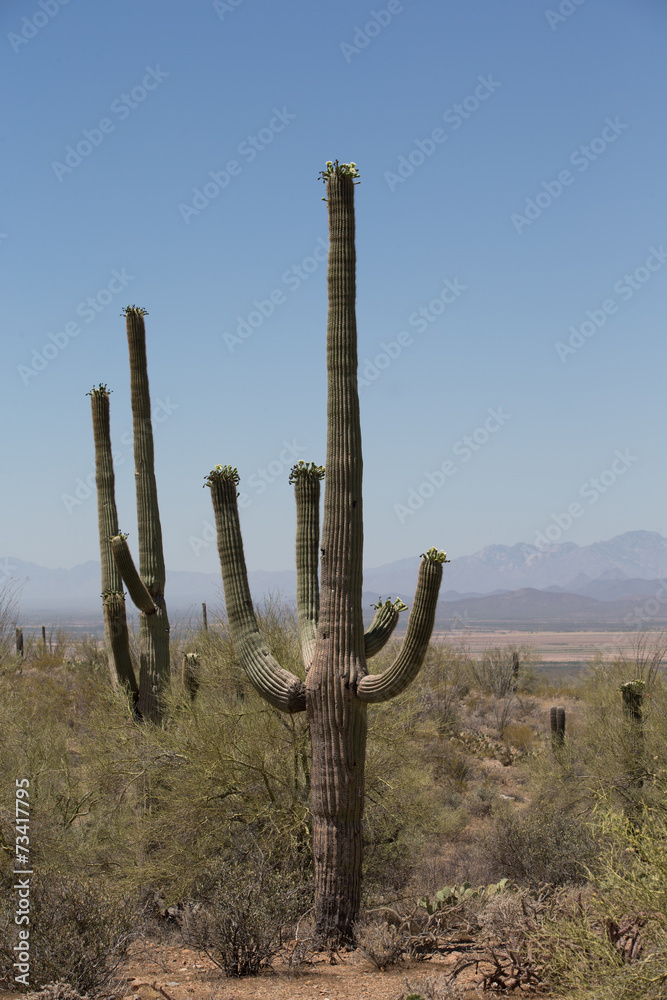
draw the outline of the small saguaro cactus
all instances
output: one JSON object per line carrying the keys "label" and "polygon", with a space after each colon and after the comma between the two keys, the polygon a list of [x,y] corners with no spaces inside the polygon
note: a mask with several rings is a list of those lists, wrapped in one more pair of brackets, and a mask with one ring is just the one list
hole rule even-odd
{"label": "small saguaro cactus", "polygon": [[635,679],[621,684],[621,689],[623,712],[626,722],[624,737],[626,765],[627,774],[631,783],[640,788],[643,784],[645,766],[644,761],[644,735],[643,702],[646,686],[645,680]]}
{"label": "small saguaro cactus", "polygon": [[[105,386],[91,393],[95,433],[96,465],[98,472],[98,510],[100,521],[100,541],[103,558],[103,571],[108,573],[109,587],[103,582],[105,609],[110,605],[116,629],[119,652],[113,656],[118,677],[135,694],[137,710],[141,717],[158,721],[161,716],[161,694],[169,681],[170,674],[168,617],[164,600],[165,572],[154,465],[154,451],[146,352],[146,340],[143,308],[132,305],[124,309],[129,352],[139,552],[139,573],[135,567],[127,542],[127,535],[119,532],[115,507],[113,468],[108,417],[108,393]],[[121,579],[140,613],[140,665],[138,686],[129,658],[124,662],[127,632],[122,640],[122,619],[119,607],[122,595]],[[116,574],[111,572],[104,539],[108,540]],[[106,425],[102,419],[106,406]]]}
{"label": "small saguaro cactus", "polygon": [[[422,556],[416,594],[403,646],[394,663],[380,674],[369,674],[366,660],[385,645],[404,606],[400,602],[380,601],[368,632],[364,633],[362,607],[362,456],[357,371],[354,182],[359,175],[355,165],[329,161],[322,175],[326,188],[329,222],[327,357],[327,441],[323,531],[319,533],[319,492],[324,470],[315,464],[299,463],[291,471],[297,510],[297,541],[296,545],[298,616],[306,681],[281,667],[269,650],[257,625],[247,580],[237,503],[238,471],[230,466],[217,466],[205,480],[211,491],[230,632],[240,660],[252,684],[271,705],[288,712],[307,711],[311,740],[311,797],[315,883],[315,935],[320,942],[331,945],[352,942],[360,904],[367,704],[390,699],[405,689],[421,668],[430,640],[446,554],[432,547]],[[321,568],[321,592],[318,583],[318,561]]]}
{"label": "small saguaro cactus", "polygon": [[552,744],[554,751],[564,746],[565,739],[566,717],[565,707],[561,706],[552,706],[550,710],[550,720]]}
{"label": "small saguaro cactus", "polygon": [[621,686],[623,710],[626,717],[634,722],[641,724],[643,719],[642,705],[646,686],[644,681],[639,679],[625,682]]}

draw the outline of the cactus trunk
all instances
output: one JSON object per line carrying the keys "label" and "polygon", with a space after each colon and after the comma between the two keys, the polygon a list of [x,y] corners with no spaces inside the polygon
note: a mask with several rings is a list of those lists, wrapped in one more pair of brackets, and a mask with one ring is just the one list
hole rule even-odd
{"label": "cactus trunk", "polygon": [[356,696],[357,682],[367,674],[361,599],[363,544],[362,499],[362,448],[357,381],[356,278],[354,187],[353,176],[334,174],[327,181],[330,239],[328,269],[329,310],[327,328],[327,442],[324,511],[321,547],[321,601],[315,657],[306,682],[307,707],[312,747],[311,795],[314,843],[316,937],[351,943],[360,901],[362,850],[361,822],[364,808],[364,771],[367,727],[366,706]]}

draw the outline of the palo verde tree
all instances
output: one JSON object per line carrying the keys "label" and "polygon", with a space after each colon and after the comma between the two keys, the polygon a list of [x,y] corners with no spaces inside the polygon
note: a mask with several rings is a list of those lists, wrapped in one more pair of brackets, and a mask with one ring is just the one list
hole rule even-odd
{"label": "palo verde tree", "polygon": [[[381,602],[368,632],[364,633],[362,610],[362,450],[357,377],[356,276],[354,199],[355,164],[328,163],[322,177],[326,185],[329,222],[327,357],[327,444],[323,531],[319,537],[319,494],[323,468],[301,462],[292,470],[297,512],[297,572],[298,614],[306,682],[281,667],[270,652],[258,627],[249,590],[237,509],[237,469],[218,465],[205,480],[211,489],[229,628],[240,660],[256,690],[272,705],[287,712],[307,711],[312,753],[311,794],[314,840],[316,938],[323,944],[352,943],[360,905],[367,705],[397,696],[414,679],[424,660],[432,630],[446,553],[431,548],[422,558],[415,598],[402,648],[395,662],[381,674],[369,674],[366,661],[385,644],[397,622],[401,603]],[[321,568],[321,595],[318,585],[318,562]]]}
{"label": "palo verde tree", "polygon": [[[124,309],[129,351],[140,572],[135,567],[124,533],[119,532],[115,498],[109,415],[109,392],[102,383],[90,393],[95,447],[105,635],[110,664],[118,681],[129,691],[140,717],[159,721],[161,714],[161,695],[170,678],[169,626],[164,597],[165,571],[154,465],[154,451],[146,352],[145,309],[132,305]],[[130,656],[123,588],[123,582],[140,613],[140,659],[138,684]]]}

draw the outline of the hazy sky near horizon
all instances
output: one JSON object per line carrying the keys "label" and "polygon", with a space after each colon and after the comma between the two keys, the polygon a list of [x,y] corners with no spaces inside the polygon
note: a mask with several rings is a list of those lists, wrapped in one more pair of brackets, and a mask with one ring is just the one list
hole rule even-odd
{"label": "hazy sky near horizon", "polygon": [[218,568],[206,474],[218,462],[239,467],[244,541],[249,569],[282,570],[293,566],[294,514],[288,468],[298,459],[325,462],[326,207],[318,174],[329,158],[356,162],[358,322],[364,464],[365,563],[376,566],[439,546],[454,558],[493,543],[591,542],[637,528],[667,532],[664,391],[667,350],[664,319],[667,276],[665,81],[667,10],[662,0],[399,0],[273,3],[268,0],[118,0],[113,4],[85,4],[80,0],[6,0],[0,11],[3,191],[0,231],[3,279],[2,396],[4,436],[4,510],[0,553],[56,568],[99,558],[89,388],[102,381],[109,385],[120,525],[137,553],[127,351],[122,306],[145,306],[159,496],[167,567],[210,572]]}

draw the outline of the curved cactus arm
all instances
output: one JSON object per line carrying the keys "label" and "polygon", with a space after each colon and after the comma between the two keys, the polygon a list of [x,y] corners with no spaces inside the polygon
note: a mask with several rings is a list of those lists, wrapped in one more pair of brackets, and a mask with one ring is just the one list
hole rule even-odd
{"label": "curved cactus arm", "polygon": [[369,659],[381,651],[391,636],[398,622],[400,613],[408,608],[399,598],[394,603],[390,600],[383,602],[380,597],[378,604],[373,606],[377,612],[364,636],[365,650],[365,658]]}
{"label": "curved cactus arm", "polygon": [[106,647],[113,683],[119,683],[128,690],[135,706],[138,698],[138,687],[130,653],[124,596],[122,590],[122,579],[113,559],[110,542],[110,538],[118,533],[117,512],[115,497],[115,481],[110,430],[110,407],[109,392],[106,385],[101,383],[90,391],[95,457],[97,502],[101,566],[101,580]]}
{"label": "curved cactus arm", "polygon": [[307,672],[310,668],[315,650],[319,612],[319,583],[318,579],[320,482],[324,477],[324,468],[313,463],[299,462],[291,469],[289,482],[295,485],[296,515],[297,612],[303,663]]}
{"label": "curved cactus arm", "polygon": [[369,703],[386,701],[401,693],[416,676],[422,666],[431,637],[443,569],[443,563],[447,561],[445,553],[432,548],[422,558],[415,597],[403,646],[397,658],[389,668],[380,674],[366,676],[357,685],[357,696],[363,702]]}
{"label": "curved cactus arm", "polygon": [[301,679],[281,667],[270,652],[257,624],[249,588],[238,514],[236,486],[239,480],[237,470],[229,466],[217,466],[206,478],[206,484],[211,489],[229,630],[242,665],[249,679],[260,695],[274,707],[292,713],[306,710],[305,685]]}
{"label": "curved cactus arm", "polygon": [[148,615],[153,614],[157,609],[152,597],[138,574],[127,543],[126,536],[122,534],[118,534],[111,539],[111,549],[116,566],[127,588],[132,601],[138,609]]}

